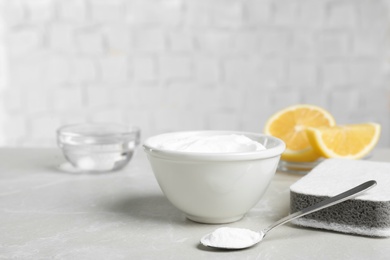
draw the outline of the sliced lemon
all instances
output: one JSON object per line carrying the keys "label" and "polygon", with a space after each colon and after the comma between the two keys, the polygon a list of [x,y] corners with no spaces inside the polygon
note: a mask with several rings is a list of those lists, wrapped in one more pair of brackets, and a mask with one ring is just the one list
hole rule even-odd
{"label": "sliced lemon", "polygon": [[270,117],[266,123],[264,131],[265,133],[279,138],[286,143],[286,149],[281,158],[287,161],[302,162],[306,161],[307,162],[314,161],[320,157],[320,156],[311,146],[307,137],[306,132],[306,127],[333,126],[335,125],[335,121],[332,115],[324,109],[317,106],[305,104],[301,104],[288,107],[276,113]]}
{"label": "sliced lemon", "polygon": [[370,153],[377,143],[380,136],[381,126],[376,123],[365,123],[361,124],[353,124],[340,126],[326,127],[309,127],[306,131],[308,139],[315,152],[326,158],[342,158],[359,159]]}

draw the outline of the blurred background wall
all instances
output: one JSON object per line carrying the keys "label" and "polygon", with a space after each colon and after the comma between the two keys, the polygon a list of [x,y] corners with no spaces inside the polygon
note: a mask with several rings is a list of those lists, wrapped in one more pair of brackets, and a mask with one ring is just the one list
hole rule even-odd
{"label": "blurred background wall", "polygon": [[262,132],[266,119],[278,110],[292,104],[309,103],[321,106],[332,112],[339,124],[372,121],[382,124],[383,131],[379,146],[390,146],[390,98],[389,67],[390,55],[389,28],[389,0],[372,0],[2,0],[0,6],[1,11],[0,62],[0,143],[7,146],[55,146],[55,129],[64,124],[83,122],[120,122],[141,127],[143,138],[166,131],[204,129],[229,129]]}

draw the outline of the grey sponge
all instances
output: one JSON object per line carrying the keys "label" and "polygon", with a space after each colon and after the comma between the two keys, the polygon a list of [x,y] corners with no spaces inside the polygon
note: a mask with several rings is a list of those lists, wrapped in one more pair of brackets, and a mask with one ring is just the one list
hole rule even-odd
{"label": "grey sponge", "polygon": [[290,188],[290,209],[292,213],[314,204],[326,198],[334,196],[362,183],[369,180],[377,180],[377,186],[362,194],[352,199],[294,220],[292,223],[301,226],[330,230],[345,233],[376,237],[390,237],[390,163],[374,162],[359,160],[337,159],[328,159],[321,163],[308,174],[295,183]]}

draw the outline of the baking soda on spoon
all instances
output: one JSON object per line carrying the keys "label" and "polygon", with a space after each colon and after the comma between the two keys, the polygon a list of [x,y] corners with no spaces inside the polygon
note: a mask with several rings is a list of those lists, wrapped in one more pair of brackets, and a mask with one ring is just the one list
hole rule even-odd
{"label": "baking soda on spoon", "polygon": [[202,238],[201,243],[214,247],[219,248],[224,248],[237,249],[249,247],[261,241],[263,237],[262,233],[252,231],[252,230],[240,228],[235,228],[223,227],[217,229],[210,234]]}

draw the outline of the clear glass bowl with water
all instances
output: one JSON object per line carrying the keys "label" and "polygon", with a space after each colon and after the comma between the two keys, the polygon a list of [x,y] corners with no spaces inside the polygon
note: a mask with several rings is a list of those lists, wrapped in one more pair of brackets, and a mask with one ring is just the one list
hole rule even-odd
{"label": "clear glass bowl with water", "polygon": [[96,123],[84,124],[67,125],[62,127],[57,130],[57,139],[58,145],[62,150],[65,157],[72,165],[75,169],[87,172],[105,172],[118,170],[122,168],[129,162],[133,155],[136,148],[139,144],[140,140],[140,128],[118,124]]}

